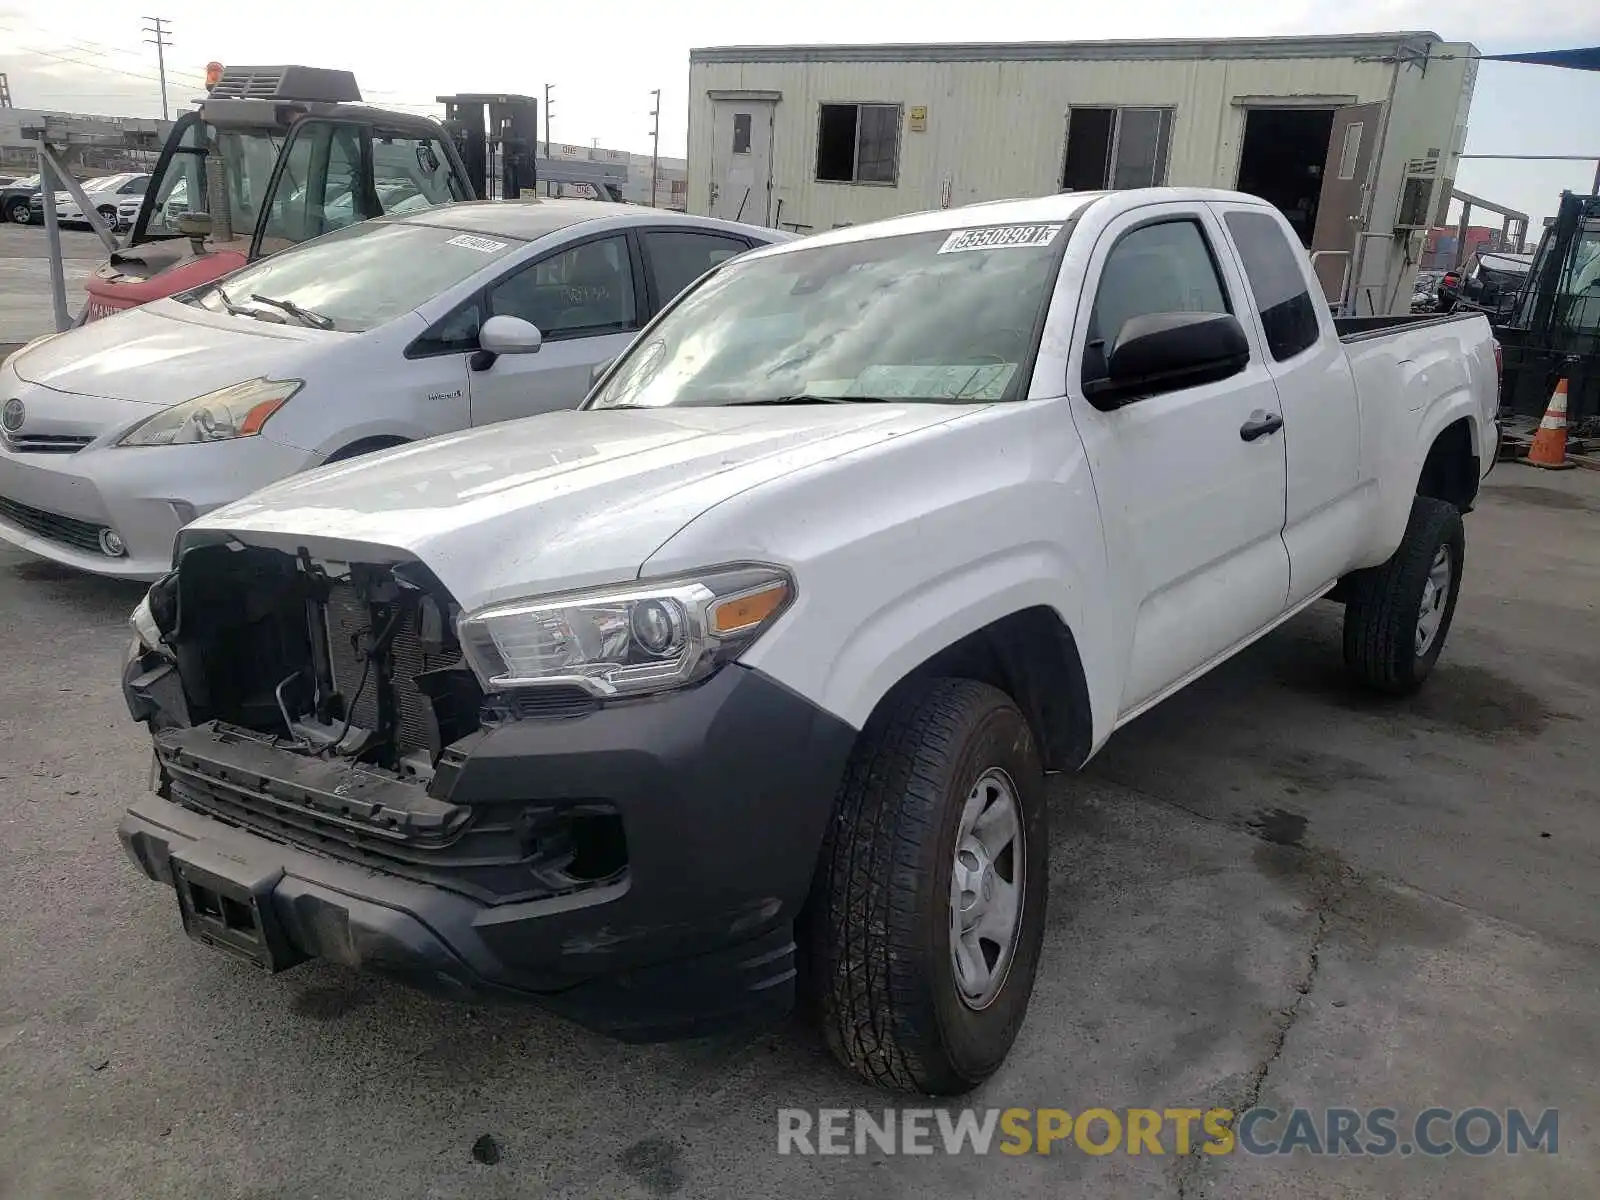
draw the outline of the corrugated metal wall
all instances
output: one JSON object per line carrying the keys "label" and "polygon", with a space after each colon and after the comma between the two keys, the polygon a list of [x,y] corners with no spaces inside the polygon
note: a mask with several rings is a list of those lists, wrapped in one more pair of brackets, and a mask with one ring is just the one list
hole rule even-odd
{"label": "corrugated metal wall", "polygon": [[[845,62],[691,63],[690,210],[704,211],[709,200],[711,90],[761,90],[782,92],[775,112],[773,200],[783,202],[783,218],[819,230],[939,206],[942,181],[949,175],[952,205],[1058,190],[1068,107],[1075,105],[1172,105],[1176,112],[1167,183],[1227,187],[1235,182],[1244,108],[1235,100],[1245,97],[1337,96],[1355,102],[1387,100],[1393,68],[1390,64],[1325,59],[1228,59],[1173,61]],[[927,107],[927,131],[910,132],[903,114],[897,186],[825,183],[815,181],[819,104],[848,101],[877,101]]]}

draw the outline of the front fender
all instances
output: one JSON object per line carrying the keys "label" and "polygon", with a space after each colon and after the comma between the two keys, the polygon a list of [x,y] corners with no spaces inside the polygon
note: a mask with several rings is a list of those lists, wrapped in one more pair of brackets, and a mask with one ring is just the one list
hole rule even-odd
{"label": "front fender", "polygon": [[792,607],[741,659],[859,730],[888,690],[929,659],[970,633],[1023,610],[1045,607],[1060,616],[1078,646],[1098,744],[1114,722],[1121,657],[1103,594],[1105,551],[1098,510],[1077,435],[1063,404],[1045,401],[1007,404],[760,484],[696,518],[658,550],[640,573],[648,577],[738,560],[776,562],[795,573],[798,595]]}

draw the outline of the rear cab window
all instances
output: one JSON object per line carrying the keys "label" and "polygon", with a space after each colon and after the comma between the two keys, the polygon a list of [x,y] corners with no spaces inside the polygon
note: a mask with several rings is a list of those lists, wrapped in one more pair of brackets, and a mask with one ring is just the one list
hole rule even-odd
{"label": "rear cab window", "polygon": [[1258,308],[1269,351],[1275,361],[1281,362],[1299,355],[1317,343],[1320,336],[1317,312],[1298,257],[1278,223],[1267,213],[1232,211],[1226,213],[1223,219],[1242,260],[1245,275]]}

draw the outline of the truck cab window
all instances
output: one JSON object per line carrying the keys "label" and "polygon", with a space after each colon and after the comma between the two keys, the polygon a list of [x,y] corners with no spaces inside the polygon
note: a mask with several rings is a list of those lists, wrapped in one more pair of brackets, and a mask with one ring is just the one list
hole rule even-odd
{"label": "truck cab window", "polygon": [[1197,221],[1182,218],[1144,226],[1125,234],[1114,246],[1104,262],[1087,332],[1082,379],[1086,382],[1101,379],[1107,375],[1107,359],[1126,321],[1136,316],[1175,312],[1231,313],[1232,309],[1205,237]]}
{"label": "truck cab window", "polygon": [[1224,220],[1240,252],[1249,285],[1259,308],[1268,346],[1275,361],[1284,361],[1305,351],[1318,342],[1319,328],[1315,306],[1299,266],[1299,260],[1276,221],[1268,213],[1228,212]]}

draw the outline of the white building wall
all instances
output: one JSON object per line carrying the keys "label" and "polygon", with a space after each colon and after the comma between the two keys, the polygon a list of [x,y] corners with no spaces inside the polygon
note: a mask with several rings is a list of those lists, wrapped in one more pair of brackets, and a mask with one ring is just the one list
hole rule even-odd
{"label": "white building wall", "polygon": [[[801,46],[784,62],[785,49],[691,53],[687,206],[692,213],[709,211],[711,185],[713,92],[777,93],[773,119],[772,205],[775,223],[812,232],[939,206],[947,178],[950,205],[1053,192],[1061,182],[1068,108],[1076,106],[1170,106],[1176,110],[1165,182],[1176,185],[1235,187],[1247,105],[1251,103],[1343,104],[1389,102],[1392,131],[1383,148],[1371,212],[1392,225],[1404,158],[1422,156],[1430,146],[1458,150],[1471,88],[1464,78],[1470,46],[1438,42],[1432,35],[1388,35],[1347,39],[1286,39],[1278,43],[1219,43],[1208,56],[1161,57],[1148,47],[1096,45],[1091,57],[1020,58],[980,61],[937,61],[949,48],[931,47],[928,60],[905,61],[904,48],[885,47],[883,60],[868,60],[872,47],[852,47],[838,60]],[[853,101],[902,105],[898,178],[894,185],[821,182],[815,179],[820,104]],[[1455,59],[1430,59],[1427,69],[1394,61],[1403,41]],[[1388,292],[1396,287],[1390,256],[1383,247],[1368,260]],[[926,130],[914,133],[906,118],[913,107],[926,106]]]}

